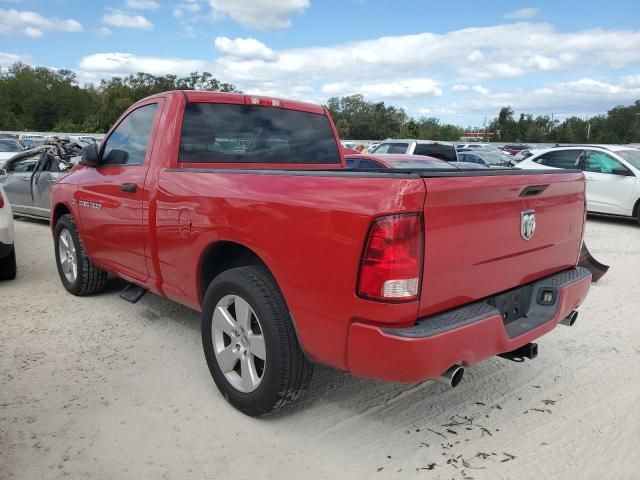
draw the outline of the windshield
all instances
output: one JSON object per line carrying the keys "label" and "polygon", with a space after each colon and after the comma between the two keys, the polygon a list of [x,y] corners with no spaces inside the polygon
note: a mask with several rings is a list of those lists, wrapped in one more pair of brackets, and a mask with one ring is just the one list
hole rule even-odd
{"label": "windshield", "polygon": [[640,150],[631,150],[626,150],[618,151],[615,153],[628,162],[633,166],[638,169],[640,169]]}
{"label": "windshield", "polygon": [[21,146],[16,142],[10,141],[0,141],[0,152],[19,152],[23,150]]}
{"label": "windshield", "polygon": [[497,153],[489,152],[483,152],[479,155],[483,159],[488,163],[492,165],[503,165],[510,159],[505,156],[501,154]]}

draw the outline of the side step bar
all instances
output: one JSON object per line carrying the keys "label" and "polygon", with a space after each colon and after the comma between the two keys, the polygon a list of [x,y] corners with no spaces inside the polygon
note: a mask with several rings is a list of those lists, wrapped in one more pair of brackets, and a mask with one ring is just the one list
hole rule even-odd
{"label": "side step bar", "polygon": [[121,298],[131,303],[137,303],[144,295],[148,291],[141,287],[132,283],[128,283],[124,288],[119,294]]}

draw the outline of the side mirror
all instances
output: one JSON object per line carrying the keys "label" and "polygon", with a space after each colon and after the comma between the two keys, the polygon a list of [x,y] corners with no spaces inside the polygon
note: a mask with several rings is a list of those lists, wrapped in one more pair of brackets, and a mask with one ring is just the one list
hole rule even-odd
{"label": "side mirror", "polygon": [[96,167],[99,162],[99,152],[97,144],[91,142],[91,144],[84,146],[82,150],[82,158],[79,164],[90,167]]}
{"label": "side mirror", "polygon": [[7,176],[7,172],[4,168],[0,168],[0,177],[2,177]]}
{"label": "side mirror", "polygon": [[614,175],[625,176],[630,176],[634,175],[627,169],[623,167],[613,168],[612,172]]}

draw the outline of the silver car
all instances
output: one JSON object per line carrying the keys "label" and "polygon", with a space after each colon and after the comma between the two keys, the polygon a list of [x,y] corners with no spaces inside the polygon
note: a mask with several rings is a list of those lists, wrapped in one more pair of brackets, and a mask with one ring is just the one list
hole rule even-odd
{"label": "silver car", "polygon": [[17,154],[5,163],[4,168],[0,170],[0,183],[3,187],[7,198],[12,207],[13,214],[45,219],[49,219],[51,212],[50,197],[51,185],[60,178],[68,173],[73,163],[77,163],[79,158],[66,162],[61,161],[44,146]]}

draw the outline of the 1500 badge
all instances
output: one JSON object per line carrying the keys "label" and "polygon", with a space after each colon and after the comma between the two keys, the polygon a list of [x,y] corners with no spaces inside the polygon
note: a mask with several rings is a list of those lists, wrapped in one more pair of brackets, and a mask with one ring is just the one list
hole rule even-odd
{"label": "1500 badge", "polygon": [[102,209],[102,205],[98,203],[81,200],[72,199],[72,204],[75,204],[81,207],[90,208],[98,210]]}

